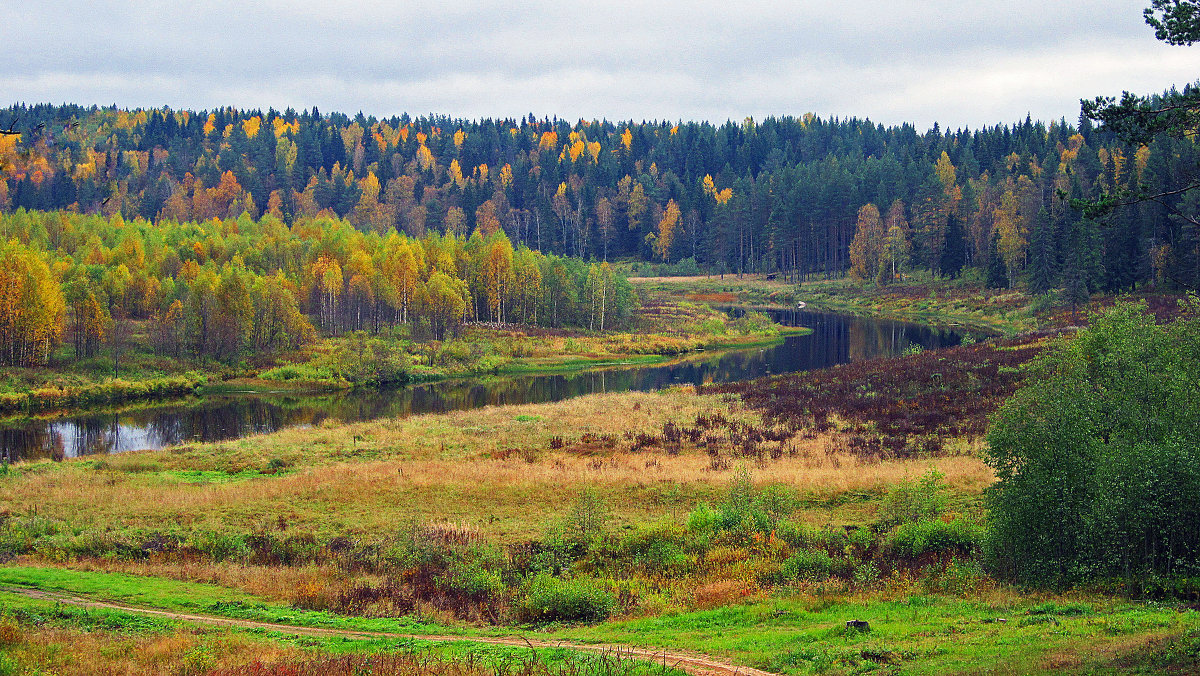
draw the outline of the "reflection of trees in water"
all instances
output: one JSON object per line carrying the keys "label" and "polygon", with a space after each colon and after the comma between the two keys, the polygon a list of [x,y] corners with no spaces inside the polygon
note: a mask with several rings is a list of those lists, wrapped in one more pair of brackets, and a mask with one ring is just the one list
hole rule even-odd
{"label": "reflection of trees in water", "polygon": [[961,338],[956,332],[905,322],[854,317],[827,313],[793,310],[787,310],[772,313],[778,322],[792,326],[806,326],[813,330],[806,341],[798,341],[807,357],[806,363],[793,365],[792,371],[826,367],[850,361],[856,361],[900,354],[910,345],[917,344],[927,350],[959,344]]}
{"label": "reflection of trees in water", "polygon": [[[252,434],[268,433],[299,424],[319,422],[317,411],[310,407],[293,407],[285,408],[261,398],[253,397],[223,397],[218,400],[200,408],[188,412],[180,419],[180,433],[188,439],[202,441],[224,441]],[[324,419],[324,412],[320,412],[320,418]]]}
{"label": "reflection of trees in water", "polygon": [[118,444],[120,440],[120,428],[117,415],[106,415],[75,418],[70,424],[74,433],[70,443],[69,456],[78,457],[91,454],[102,454],[111,452]]}
{"label": "reflection of trees in water", "polygon": [[54,457],[55,453],[64,453],[62,434],[56,432],[49,426],[41,422],[20,426],[16,425],[0,429],[0,461],[9,462],[17,460]]}
{"label": "reflection of trees in water", "polygon": [[155,439],[163,446],[180,443],[185,437],[182,412],[153,416],[145,423],[151,437]]}
{"label": "reflection of trees in water", "polygon": [[716,354],[706,358],[660,366],[473,381],[450,381],[390,390],[368,390],[311,395],[222,396],[204,399],[197,405],[149,408],[127,413],[76,417],[61,421],[18,424],[0,428],[0,451],[12,458],[53,457],[55,451],[73,456],[145,448],[155,448],[192,441],[222,441],[303,424],[319,424],[328,417],[351,421],[499,405],[556,401],[590,393],[659,389],[676,384],[726,382],[825,367],[849,361],[901,353],[908,344],[917,343],[928,349],[959,343],[958,334],[913,324],[796,310],[772,311],[772,315],[780,324],[811,327],[812,334],[788,337],[782,344],[771,347]]}
{"label": "reflection of trees in water", "polygon": [[893,322],[854,322],[849,332],[848,351],[850,361],[856,361],[901,353],[909,345],[908,326]]}

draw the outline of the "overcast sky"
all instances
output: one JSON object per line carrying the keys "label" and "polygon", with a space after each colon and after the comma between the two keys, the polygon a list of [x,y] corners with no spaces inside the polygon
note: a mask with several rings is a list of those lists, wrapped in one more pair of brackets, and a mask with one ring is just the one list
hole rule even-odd
{"label": "overcast sky", "polygon": [[857,116],[890,125],[911,122],[923,131],[937,121],[944,127],[981,126],[1033,118],[1078,120],[1080,98],[1129,90],[1146,94],[1200,79],[1200,47],[1171,47],[1156,41],[1140,15],[1144,2],[1097,0],[970,2],[942,0],[908,3],[855,0],[828,1],[606,2],[602,3],[363,0],[352,3],[305,0],[164,2],[153,0],[0,0],[0,104],[45,102],[202,109],[230,105],[242,108],[305,108],[380,115],[437,113],[466,118],[558,115],[562,118],[723,120],[782,115]]}

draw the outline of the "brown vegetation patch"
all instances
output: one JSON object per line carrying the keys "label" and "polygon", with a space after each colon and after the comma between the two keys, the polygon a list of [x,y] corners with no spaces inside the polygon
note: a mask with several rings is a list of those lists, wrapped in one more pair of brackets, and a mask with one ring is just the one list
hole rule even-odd
{"label": "brown vegetation patch", "polygon": [[1083,326],[1088,324],[1091,313],[1100,312],[1110,308],[1118,301],[1138,301],[1145,302],[1147,311],[1161,324],[1167,323],[1185,316],[1185,309],[1179,303],[1185,297],[1178,294],[1144,294],[1116,297],[1112,296],[1100,297],[1077,308],[1066,306],[1057,307],[1040,317],[1040,325],[1049,328],[1061,328],[1071,326]]}
{"label": "brown vegetation patch", "polygon": [[227,665],[228,673],[258,673],[251,670],[256,663],[293,663],[304,658],[300,650],[236,635],[226,630],[179,630],[169,633],[132,634],[127,631],[79,630],[49,627],[23,626],[15,640],[4,646],[4,655],[26,669],[15,673],[98,674],[118,674],[132,676],[170,674],[205,674],[215,664]]}
{"label": "brown vegetation patch", "polygon": [[[1023,367],[1043,348],[1034,338],[1023,338],[961,346],[896,358],[864,360],[817,371],[792,374],[739,383],[703,386],[704,393],[724,393],[738,396],[745,407],[761,413],[765,424],[756,426],[699,416],[689,435],[724,433],[741,456],[760,455],[764,442],[785,443],[791,436],[838,431],[844,435],[833,440],[832,452],[868,458],[927,457],[944,453],[948,439],[965,438],[969,441],[984,434],[989,416],[1020,384]],[[768,447],[770,453],[788,453],[786,449]]]}

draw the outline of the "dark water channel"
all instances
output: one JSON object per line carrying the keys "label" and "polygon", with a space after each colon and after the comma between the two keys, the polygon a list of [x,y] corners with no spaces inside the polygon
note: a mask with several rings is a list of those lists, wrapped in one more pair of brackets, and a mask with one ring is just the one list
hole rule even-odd
{"label": "dark water channel", "polygon": [[914,343],[928,349],[959,344],[961,337],[958,332],[918,324],[801,310],[771,311],[776,321],[789,326],[805,326],[814,330],[808,335],[788,337],[781,344],[749,350],[715,353],[710,357],[666,365],[598,370],[579,373],[448,381],[396,389],[315,394],[260,394],[207,396],[113,413],[78,413],[59,418],[0,423],[0,456],[13,460],[46,457],[66,457],[160,448],[178,443],[228,440],[295,426],[316,425],[329,418],[351,421],[508,404],[556,401],[589,393],[660,389],[670,385],[739,381],[768,375],[815,369],[858,360],[898,354]]}

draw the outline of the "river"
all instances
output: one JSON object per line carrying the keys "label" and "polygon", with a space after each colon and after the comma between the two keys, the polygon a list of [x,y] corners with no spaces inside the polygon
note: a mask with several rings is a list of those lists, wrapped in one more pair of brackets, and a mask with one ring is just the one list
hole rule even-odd
{"label": "river", "polygon": [[0,457],[9,459],[60,458],[158,448],[186,442],[222,441],[301,425],[317,425],[328,419],[352,421],[508,404],[555,401],[590,393],[658,389],[672,385],[738,381],[770,375],[822,368],[851,361],[899,354],[913,344],[929,349],[959,344],[962,335],[955,331],[906,322],[802,310],[770,311],[780,324],[810,327],[813,333],[788,337],[778,344],[746,350],[719,352],[709,357],[656,366],[629,367],[560,374],[445,381],[386,390],[341,391],[317,394],[232,394],[197,397],[118,412],[72,414],[52,419],[33,419],[0,423]]}

